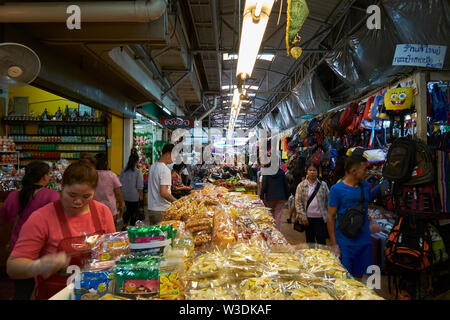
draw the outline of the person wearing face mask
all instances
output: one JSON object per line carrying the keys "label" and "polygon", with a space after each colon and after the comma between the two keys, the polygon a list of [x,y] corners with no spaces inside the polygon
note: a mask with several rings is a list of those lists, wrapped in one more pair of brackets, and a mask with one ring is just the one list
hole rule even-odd
{"label": "person wearing face mask", "polygon": [[[33,161],[26,166],[25,170],[25,174],[21,181],[22,187],[20,191],[14,191],[9,194],[0,211],[0,222],[9,224],[13,226],[9,248],[11,251],[13,249],[23,226],[33,212],[42,207],[59,199],[59,192],[46,188],[50,180],[49,174],[51,169],[47,163],[40,161]],[[15,290],[13,300],[27,300],[31,298],[35,284],[33,279],[27,279],[25,280],[14,280],[14,286]]]}
{"label": "person wearing face mask", "polygon": [[86,158],[71,164],[65,171],[63,175],[60,200],[50,203],[34,212],[23,226],[16,244],[7,261],[7,274],[14,279],[23,279],[36,278],[35,299],[40,300],[45,300],[50,298],[65,287],[69,276],[66,272],[66,267],[70,265],[76,265],[82,268],[91,254],[91,241],[103,234],[116,232],[111,210],[105,205],[93,199],[98,180],[98,175],[94,166]]}
{"label": "person wearing face mask", "polygon": [[[372,265],[372,245],[368,217],[368,202],[376,198],[380,190],[380,184],[372,189],[368,181],[364,181],[368,174],[368,163],[367,159],[360,155],[352,155],[346,160],[345,167],[345,178],[340,182],[331,187],[328,204],[328,212],[327,225],[333,252],[337,255],[341,257],[341,262],[354,277],[361,279],[367,272],[367,267]],[[361,191],[363,192],[364,200],[362,207],[364,215],[364,224],[360,232],[354,237],[350,237],[344,234],[339,225],[340,221],[348,209],[361,203]]]}
{"label": "person wearing face mask", "polygon": [[326,182],[318,180],[318,167],[312,163],[308,165],[306,173],[306,179],[298,184],[295,195],[295,206],[297,214],[297,219],[305,226],[306,242],[310,244],[318,243],[319,244],[326,245],[326,240],[328,236],[326,223],[327,221],[327,207],[329,192]]}

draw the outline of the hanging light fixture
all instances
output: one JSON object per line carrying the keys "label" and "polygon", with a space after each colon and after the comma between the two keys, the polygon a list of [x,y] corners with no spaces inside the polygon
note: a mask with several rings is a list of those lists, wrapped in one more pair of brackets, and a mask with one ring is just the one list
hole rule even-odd
{"label": "hanging light fixture", "polygon": [[244,80],[251,76],[254,66],[262,41],[272,8],[275,0],[246,0],[243,16],[243,23],[239,51],[237,67],[237,77]]}

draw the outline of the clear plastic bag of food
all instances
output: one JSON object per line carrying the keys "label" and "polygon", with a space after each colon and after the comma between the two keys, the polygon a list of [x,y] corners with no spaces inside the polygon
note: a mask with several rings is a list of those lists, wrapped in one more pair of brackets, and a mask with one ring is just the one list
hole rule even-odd
{"label": "clear plastic bag of food", "polygon": [[334,284],[332,280],[318,277],[312,274],[301,272],[293,276],[287,277],[279,277],[278,281],[282,284],[283,288],[287,294],[298,289],[304,288],[308,288],[315,289],[321,292],[325,292],[333,296],[334,290]]}
{"label": "clear plastic bag of food", "polygon": [[250,209],[247,211],[247,215],[253,219],[253,220],[259,224],[263,223],[271,225],[274,225],[275,222],[273,216],[272,216],[270,208],[262,207],[258,207],[260,208],[254,208]]}
{"label": "clear plastic bag of food", "polygon": [[231,286],[233,282],[233,278],[224,269],[222,271],[215,275],[211,277],[202,278],[188,279],[186,277],[186,290],[188,291],[192,289],[196,290],[206,288],[211,288]]}
{"label": "clear plastic bag of food", "polygon": [[267,261],[269,268],[268,272],[273,276],[278,275],[282,277],[289,277],[297,275],[301,270],[301,264],[299,259],[296,255],[288,253],[269,253],[267,256]]}
{"label": "clear plastic bag of food", "polygon": [[227,270],[233,277],[238,278],[258,277],[265,273],[268,267],[266,257],[266,253],[267,249],[263,242],[251,241],[253,242],[248,242],[238,243],[229,248],[227,259]]}
{"label": "clear plastic bag of food", "polygon": [[196,233],[194,237],[195,250],[197,253],[200,252],[205,252],[210,250],[211,246],[212,236],[210,231],[201,231],[197,233]]}
{"label": "clear plastic bag of food", "polygon": [[316,289],[310,288],[299,288],[289,292],[289,297],[293,300],[335,300],[330,294],[324,291],[320,291]]}
{"label": "clear plastic bag of food", "polygon": [[289,243],[283,234],[273,226],[267,226],[262,229],[262,236],[265,241],[272,252],[293,252],[293,248]]}
{"label": "clear plastic bag of food", "polygon": [[205,253],[195,258],[192,265],[186,273],[186,279],[188,280],[201,279],[213,277],[217,277],[223,270],[226,259],[224,255],[217,251]]}
{"label": "clear plastic bag of food", "polygon": [[184,268],[186,272],[192,264],[194,256],[195,240],[192,234],[188,232],[183,232],[178,234],[174,240],[172,248],[169,252],[169,256],[172,255],[182,255],[184,259]]}
{"label": "clear plastic bag of food", "polygon": [[281,285],[276,281],[270,278],[264,277],[258,278],[252,278],[246,279],[242,281],[239,287],[240,298],[243,300],[286,300],[286,296]]}
{"label": "clear plastic bag of food", "polygon": [[184,286],[182,280],[181,280],[184,276],[184,260],[182,256],[172,255],[168,254],[170,255],[160,263],[159,295],[160,299],[169,300],[181,300],[184,295]]}
{"label": "clear plastic bag of food", "polygon": [[95,244],[92,251],[93,255],[93,263],[107,261],[111,261],[119,259],[123,256],[129,254],[129,249],[128,232],[118,232],[109,234],[105,234],[100,237]]}
{"label": "clear plastic bag of food", "polygon": [[237,293],[233,288],[227,287],[213,287],[215,288],[210,288],[192,289],[186,292],[185,296],[187,300],[237,300],[239,297]]}
{"label": "clear plastic bag of food", "polygon": [[206,216],[192,216],[186,223],[186,230],[194,234],[199,232],[202,231],[206,231],[211,232],[212,230],[212,225],[213,221],[212,217]]}
{"label": "clear plastic bag of food", "polygon": [[336,279],[334,285],[334,290],[336,299],[341,300],[385,300],[378,295],[371,289],[370,289],[363,284],[356,280],[347,278],[342,279]]}
{"label": "clear plastic bag of food", "polygon": [[319,277],[329,278],[333,279],[337,279],[347,277],[348,273],[336,256],[331,253],[331,251],[323,249],[306,249],[298,251],[300,260],[303,270],[309,273],[311,273]]}
{"label": "clear plastic bag of food", "polygon": [[237,240],[237,234],[235,224],[235,218],[234,214],[223,209],[221,209],[216,212],[214,219],[213,234],[212,241],[212,245],[222,249],[226,248],[230,245],[234,244]]}
{"label": "clear plastic bag of food", "polygon": [[238,215],[236,221],[237,237],[239,242],[256,241],[263,241],[262,233],[259,227],[250,217],[243,215]]}

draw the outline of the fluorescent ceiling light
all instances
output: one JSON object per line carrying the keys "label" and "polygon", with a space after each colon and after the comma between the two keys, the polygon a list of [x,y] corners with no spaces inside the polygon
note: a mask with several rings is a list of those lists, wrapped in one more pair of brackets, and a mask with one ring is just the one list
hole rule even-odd
{"label": "fluorescent ceiling light", "polygon": [[162,107],[163,111],[167,113],[169,115],[171,115],[171,112],[167,109],[164,107]]}
{"label": "fluorescent ceiling light", "polygon": [[[275,54],[271,53],[261,53],[263,54],[258,54],[257,57],[258,60],[263,60],[272,62],[275,56]],[[223,60],[226,61],[233,60],[237,60],[239,56],[238,54],[232,54],[224,53],[223,56]]]}
{"label": "fluorescent ceiling light", "polygon": [[241,77],[241,79],[246,79],[251,76],[258,53],[268,22],[274,1],[275,0],[246,0],[244,9],[242,29],[239,51],[239,56],[236,75]]}

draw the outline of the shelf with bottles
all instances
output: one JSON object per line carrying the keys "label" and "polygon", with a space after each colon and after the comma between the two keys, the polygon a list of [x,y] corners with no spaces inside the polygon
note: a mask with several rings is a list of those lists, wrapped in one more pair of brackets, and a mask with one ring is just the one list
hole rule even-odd
{"label": "shelf with bottles", "polygon": [[[80,159],[81,155],[81,153],[86,153],[82,151],[73,152],[69,152],[65,151],[66,152],[24,152],[20,154],[20,158],[21,162],[25,161],[26,160],[39,160],[46,159],[50,160],[69,159]],[[94,156],[95,156],[96,153],[94,153],[90,154]],[[100,152],[107,152],[105,151],[98,151],[97,153]]]}
{"label": "shelf with bottles", "polygon": [[69,136],[47,135],[27,135],[12,135],[10,136],[15,143],[40,143],[44,142],[59,143],[81,143],[102,144],[106,144],[106,136]]}
{"label": "shelf with bottles", "polygon": [[102,152],[106,151],[106,144],[67,144],[69,143],[63,144],[46,144],[38,143],[40,144],[34,143],[36,144],[22,144],[17,147],[23,152],[28,151],[57,151],[86,152],[93,151],[98,152]]}
{"label": "shelf with bottles", "polygon": [[[45,136],[46,135],[70,136],[74,135],[89,136],[106,136],[106,123],[102,126],[94,126],[73,124],[66,124],[54,125],[43,125],[39,124],[37,128],[36,134]],[[11,125],[10,131],[11,135],[23,135],[27,134],[26,124],[21,125]]]}
{"label": "shelf with bottles", "polygon": [[105,120],[98,119],[87,121],[82,119],[73,121],[67,120],[68,121],[54,120],[44,120],[37,118],[29,116],[5,116],[2,120],[3,124],[14,125],[25,125],[29,124],[48,125],[53,125],[60,126],[69,125],[92,126],[100,126],[105,125]]}

